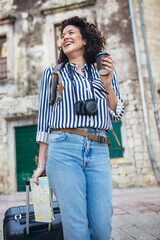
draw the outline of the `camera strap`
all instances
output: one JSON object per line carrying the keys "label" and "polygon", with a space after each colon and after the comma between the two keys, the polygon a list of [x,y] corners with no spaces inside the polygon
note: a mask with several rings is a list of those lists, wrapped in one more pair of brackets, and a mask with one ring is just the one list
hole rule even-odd
{"label": "camera strap", "polygon": [[[61,63],[57,65],[56,64],[52,73],[51,88],[51,100],[49,102],[53,109],[54,102],[55,103],[57,97],[58,102],[59,101],[61,101],[61,95],[64,88],[62,85],[62,81],[60,73],[61,69],[64,67],[65,63],[63,62]],[[58,91],[58,99],[57,96],[57,89]]]}
{"label": "camera strap", "polygon": [[[70,63],[69,62],[68,67],[69,78],[72,80],[75,94],[76,98],[76,102],[78,100],[77,95],[77,93],[75,87],[73,73]],[[94,101],[95,99],[94,91],[93,84],[93,77],[91,71],[91,67],[92,66],[88,65],[88,73],[89,79],[91,82],[91,88],[93,96]]]}

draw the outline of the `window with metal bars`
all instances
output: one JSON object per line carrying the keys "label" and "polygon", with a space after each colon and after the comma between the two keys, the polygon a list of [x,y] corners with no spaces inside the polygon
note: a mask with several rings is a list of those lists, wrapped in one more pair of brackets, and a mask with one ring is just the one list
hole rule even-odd
{"label": "window with metal bars", "polygon": [[6,36],[0,36],[0,80],[8,79],[7,78],[7,45]]}
{"label": "window with metal bars", "polygon": [[56,56],[56,61],[58,64],[59,53],[59,49],[61,45],[61,31],[60,33],[61,24],[57,24],[54,26],[55,34],[56,41],[55,42]]}

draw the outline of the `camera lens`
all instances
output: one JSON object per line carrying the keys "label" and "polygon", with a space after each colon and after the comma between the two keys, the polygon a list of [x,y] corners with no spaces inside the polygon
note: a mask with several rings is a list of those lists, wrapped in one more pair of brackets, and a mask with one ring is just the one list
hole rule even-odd
{"label": "camera lens", "polygon": [[85,104],[85,108],[86,114],[90,114],[93,115],[98,113],[98,110],[96,101],[93,99],[88,99],[90,100],[86,100]]}

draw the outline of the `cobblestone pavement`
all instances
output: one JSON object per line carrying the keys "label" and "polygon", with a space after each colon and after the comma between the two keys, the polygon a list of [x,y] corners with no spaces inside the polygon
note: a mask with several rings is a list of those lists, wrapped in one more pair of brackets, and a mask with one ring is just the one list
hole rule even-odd
{"label": "cobblestone pavement", "polygon": [[147,188],[142,188],[120,189],[113,189],[113,198],[114,212],[112,224],[113,226],[112,236],[112,240],[160,240],[160,187],[151,187]]}
{"label": "cobblestone pavement", "polygon": [[[112,235],[112,240],[160,240],[160,187],[154,187],[140,188],[118,189],[113,189],[113,197],[114,213],[112,223],[113,228]],[[4,212],[10,207],[14,206],[25,205],[25,200],[26,198],[25,193],[18,193],[14,195],[0,195],[0,240],[3,239],[2,235],[3,235],[2,231]]]}

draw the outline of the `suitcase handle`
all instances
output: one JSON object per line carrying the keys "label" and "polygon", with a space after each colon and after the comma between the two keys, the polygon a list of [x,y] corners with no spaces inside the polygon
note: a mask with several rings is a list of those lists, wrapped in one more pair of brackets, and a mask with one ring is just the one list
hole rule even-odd
{"label": "suitcase handle", "polygon": [[30,179],[27,179],[26,182],[26,234],[29,235],[29,193]]}
{"label": "suitcase handle", "polygon": [[[26,234],[29,235],[29,193],[30,179],[27,179],[26,182]],[[52,230],[51,229],[51,223],[52,222],[48,223],[48,231]]]}
{"label": "suitcase handle", "polygon": [[[40,224],[37,226],[30,226],[29,228],[29,232],[30,236],[38,236],[36,235],[40,236],[48,234],[48,224],[47,223],[43,225],[41,224]],[[26,229],[26,233],[28,236],[27,231],[27,227]]]}

